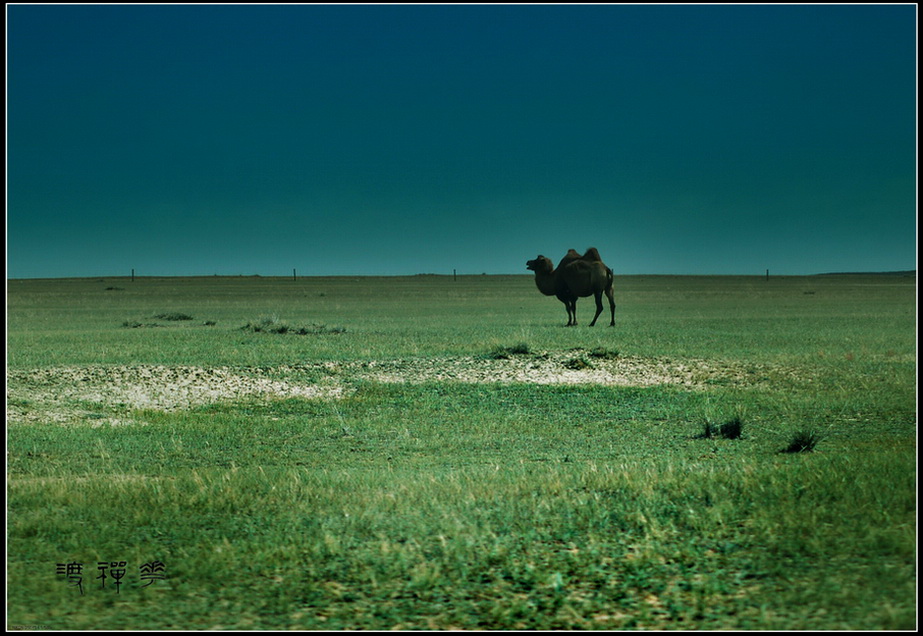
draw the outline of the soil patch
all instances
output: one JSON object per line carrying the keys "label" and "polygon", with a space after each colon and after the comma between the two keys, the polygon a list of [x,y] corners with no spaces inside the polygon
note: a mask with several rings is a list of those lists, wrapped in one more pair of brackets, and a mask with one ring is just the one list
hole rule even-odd
{"label": "soil patch", "polygon": [[166,411],[182,410],[197,406],[228,401],[297,397],[306,398],[327,398],[339,396],[344,389],[340,386],[321,386],[268,377],[258,369],[205,368],[190,366],[95,366],[91,367],[63,367],[7,372],[7,421],[39,420],[63,422],[75,420],[100,420],[95,424],[121,425],[125,420],[95,417],[93,408],[95,404],[104,409],[150,409]]}
{"label": "soil patch", "polygon": [[199,405],[251,399],[277,399],[282,398],[335,399],[350,393],[357,380],[396,383],[453,382],[476,383],[587,384],[618,386],[676,385],[691,390],[704,390],[716,385],[751,385],[795,376],[793,371],[773,367],[700,360],[595,355],[592,351],[574,350],[570,351],[517,354],[497,358],[472,356],[382,361],[304,363],[274,367],[116,366],[66,367],[7,371],[7,422],[28,421],[62,422],[91,420],[96,425],[125,426],[127,420],[109,417],[113,410],[150,409],[168,411],[188,409]]}
{"label": "soil patch", "polygon": [[562,352],[514,355],[497,358],[468,357],[353,363],[351,371],[357,376],[381,382],[413,382],[449,381],[473,383],[588,384],[620,386],[678,385],[692,389],[703,389],[716,384],[750,384],[766,381],[779,374],[779,370],[759,365],[730,364],[703,360],[675,360],[664,358],[646,358],[626,356],[600,357],[589,351],[575,350]]}

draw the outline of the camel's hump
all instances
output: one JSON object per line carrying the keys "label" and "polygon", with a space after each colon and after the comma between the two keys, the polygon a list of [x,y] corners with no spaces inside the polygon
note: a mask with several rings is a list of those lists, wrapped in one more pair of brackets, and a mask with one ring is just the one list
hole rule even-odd
{"label": "camel's hump", "polygon": [[583,260],[596,261],[600,261],[602,260],[597,248],[591,247],[587,249],[582,258]]}

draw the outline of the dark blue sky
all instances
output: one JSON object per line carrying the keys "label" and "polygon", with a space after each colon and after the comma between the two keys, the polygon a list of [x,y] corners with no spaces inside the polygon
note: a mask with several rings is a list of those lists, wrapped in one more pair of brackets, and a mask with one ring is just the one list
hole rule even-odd
{"label": "dark blue sky", "polygon": [[912,269],[916,263],[916,5],[556,6],[7,5],[8,278],[37,277],[194,274],[305,274],[526,273],[524,263],[540,252],[557,260],[569,248],[596,246],[616,273],[781,274]]}

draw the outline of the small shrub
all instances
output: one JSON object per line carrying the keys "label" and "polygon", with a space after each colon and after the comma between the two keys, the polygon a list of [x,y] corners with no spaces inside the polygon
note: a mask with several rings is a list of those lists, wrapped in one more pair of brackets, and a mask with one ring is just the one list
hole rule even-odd
{"label": "small shrub", "polygon": [[741,438],[743,425],[739,417],[719,425],[714,425],[709,421],[705,421],[702,433],[693,437],[696,439],[711,439],[717,436],[727,439],[737,439]]}
{"label": "small shrub", "polygon": [[515,355],[529,355],[531,352],[530,347],[524,343],[520,343],[509,347],[498,346],[493,349],[489,355],[494,359],[509,359]]}
{"label": "small shrub", "polygon": [[738,439],[741,437],[742,429],[742,423],[739,418],[736,418],[720,425],[719,430],[719,434],[726,439]]}
{"label": "small shrub", "polygon": [[715,433],[715,427],[709,421],[705,421],[703,429],[703,432],[698,435],[693,436],[693,439],[710,439],[714,437]]}
{"label": "small shrub", "polygon": [[347,331],[345,327],[328,327],[325,325],[314,325],[297,327],[288,325],[277,318],[273,317],[263,317],[256,321],[250,321],[240,329],[257,333],[306,335],[341,334]]}
{"label": "small shrub", "polygon": [[564,362],[564,366],[569,369],[574,370],[584,370],[582,369],[592,368],[592,366],[586,359],[578,357]]}
{"label": "small shrub", "polygon": [[270,317],[262,317],[255,321],[249,321],[240,329],[257,333],[286,333],[290,327],[274,316]]}
{"label": "small shrub", "polygon": [[604,359],[614,359],[619,357],[620,353],[616,350],[610,350],[602,347],[598,347],[591,350],[588,354],[590,357]]}
{"label": "small shrub", "polygon": [[132,328],[130,329],[139,328],[152,328],[161,326],[154,323],[142,323],[135,321],[126,321],[122,323],[122,328]]}
{"label": "small shrub", "polygon": [[819,441],[819,436],[813,431],[806,431],[802,430],[795,433],[788,446],[780,451],[782,453],[796,453],[813,451],[816,445]]}
{"label": "small shrub", "polygon": [[319,325],[315,324],[305,327],[290,328],[289,332],[298,335],[310,335],[337,334],[346,333],[346,327],[328,327],[325,325]]}
{"label": "small shrub", "polygon": [[162,320],[173,321],[184,321],[193,320],[193,317],[186,314],[175,312],[170,313],[164,313],[155,315],[154,318]]}

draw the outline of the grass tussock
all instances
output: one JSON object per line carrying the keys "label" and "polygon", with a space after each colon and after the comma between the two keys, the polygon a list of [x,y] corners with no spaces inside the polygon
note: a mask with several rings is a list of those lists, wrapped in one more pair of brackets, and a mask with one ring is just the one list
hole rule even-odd
{"label": "grass tussock", "polygon": [[610,349],[603,347],[595,347],[586,354],[593,358],[599,359],[612,360],[618,358],[620,354],[619,350]]}
{"label": "grass tussock", "polygon": [[492,348],[488,355],[489,358],[498,360],[509,359],[515,356],[526,355],[531,355],[532,351],[529,345],[525,343],[520,343],[510,346],[501,346],[499,345]]}
{"label": "grass tussock", "polygon": [[795,432],[788,445],[779,452],[782,453],[795,453],[812,452],[820,441],[820,437],[814,430],[801,430]]}
{"label": "grass tussock", "polygon": [[564,367],[571,370],[581,370],[593,368],[593,366],[586,358],[582,357],[575,357],[568,360],[563,363]]}
{"label": "grass tussock", "polygon": [[731,440],[736,439],[740,439],[742,435],[743,424],[740,418],[735,418],[719,425],[714,424],[710,421],[706,421],[703,426],[703,432],[694,437],[697,439],[712,439],[718,437]]}
{"label": "grass tussock", "polygon": [[173,321],[190,321],[195,319],[188,314],[177,312],[169,312],[167,313],[163,313],[157,314],[153,317],[160,320]]}
{"label": "grass tussock", "polygon": [[346,328],[342,327],[331,327],[321,324],[314,324],[306,326],[300,326],[292,325],[280,320],[276,317],[264,317],[254,321],[249,321],[240,329],[254,333],[262,333],[280,335],[310,335],[341,334],[346,332]]}
{"label": "grass tussock", "polygon": [[132,329],[145,328],[155,328],[162,326],[155,323],[142,323],[137,321],[131,320],[127,320],[122,323],[122,328]]}

